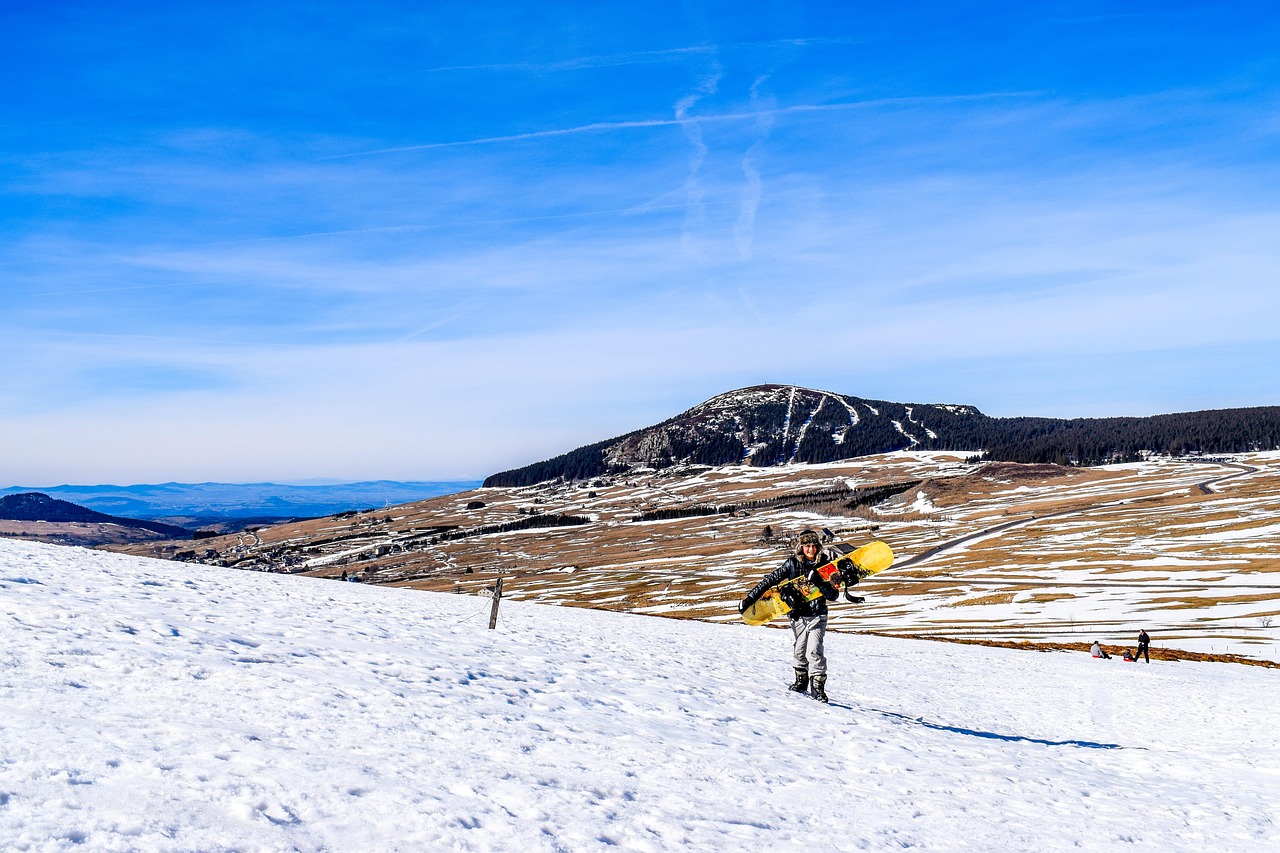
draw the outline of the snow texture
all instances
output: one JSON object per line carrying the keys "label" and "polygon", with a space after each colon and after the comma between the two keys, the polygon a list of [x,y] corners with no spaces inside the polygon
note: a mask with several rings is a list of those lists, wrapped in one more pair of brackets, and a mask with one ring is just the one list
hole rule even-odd
{"label": "snow texture", "polygon": [[0,617],[6,646],[0,678],[0,846],[7,850],[673,850],[749,849],[983,851],[1065,850],[1256,851],[1280,846],[1276,673],[1260,668],[1225,664],[1101,662],[1079,653],[1044,654],[866,636],[828,635],[830,707],[788,692],[788,632],[503,601],[498,630],[487,630],[488,600],[163,562],[72,548],[0,541]]}

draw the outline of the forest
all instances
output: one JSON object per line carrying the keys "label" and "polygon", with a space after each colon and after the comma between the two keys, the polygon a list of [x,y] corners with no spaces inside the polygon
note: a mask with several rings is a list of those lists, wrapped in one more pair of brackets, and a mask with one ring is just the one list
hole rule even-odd
{"label": "forest", "polygon": [[656,427],[588,445],[545,461],[489,476],[483,486],[525,486],[554,479],[581,480],[631,471],[637,466],[608,463],[611,449],[640,435],[666,429],[667,457],[647,463],[653,469],[680,464],[722,465],[746,462],[764,467],[788,462],[823,463],[906,449],[971,451],[993,461],[1087,466],[1136,460],[1145,452],[1181,456],[1234,453],[1280,448],[1280,407],[1256,407],[1134,417],[1058,419],[1038,417],[992,418],[973,409],[951,411],[944,407],[914,407],[874,400],[879,416],[850,425],[844,412],[818,412],[798,439],[783,427],[786,407],[763,405],[747,413],[749,430],[765,438],[750,449],[743,441],[742,431],[703,421],[684,424],[675,418]]}

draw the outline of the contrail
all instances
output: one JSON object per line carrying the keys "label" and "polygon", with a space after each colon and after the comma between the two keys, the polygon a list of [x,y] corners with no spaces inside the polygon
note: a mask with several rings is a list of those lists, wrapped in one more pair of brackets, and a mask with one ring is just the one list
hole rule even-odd
{"label": "contrail", "polygon": [[334,160],[374,155],[429,150],[463,146],[491,144],[610,130],[671,126],[685,123],[685,120],[667,119],[654,119],[617,122],[600,122],[575,127],[544,130],[518,134],[397,147],[371,150],[319,158],[319,160]]}
{"label": "contrail", "polygon": [[[756,110],[759,116],[757,138],[744,154],[741,161],[745,184],[742,195],[739,216],[734,226],[734,241],[740,257],[750,258],[755,219],[763,193],[763,186],[757,159],[774,123],[773,117],[763,110]],[[761,103],[760,88],[767,81],[769,74],[758,78],[750,88],[751,103],[756,104]]]}
{"label": "contrail", "polygon": [[797,38],[768,41],[696,45],[655,50],[593,55],[548,62],[483,63],[467,65],[442,66],[425,69],[423,73],[457,72],[462,71],[520,71],[551,72],[581,70],[622,65],[648,63],[681,58],[692,55],[716,54],[720,51],[780,47],[804,47],[817,44],[854,44],[860,40],[820,37],[816,38]]}
{"label": "contrail", "polygon": [[689,112],[704,95],[715,94],[722,74],[718,62],[716,71],[703,79],[695,91],[679,100],[674,107],[675,120],[682,122],[685,135],[692,147],[689,162],[689,168],[684,185],[686,193],[686,213],[684,226],[682,230],[682,246],[690,256],[699,257],[700,253],[694,243],[694,237],[705,221],[705,209],[703,205],[705,194],[699,180],[699,174],[708,152],[699,123],[687,121]]}
{"label": "contrail", "polygon": [[573,127],[552,129],[516,134],[376,149],[318,158],[319,162],[378,155],[433,150],[465,146],[493,144],[605,131],[654,128],[714,122],[731,122],[751,120],[794,113],[831,111],[901,105],[911,105],[1035,97],[1044,95],[1042,90],[941,96],[898,97],[826,104],[802,104],[759,111],[670,118],[611,122],[598,122]]}

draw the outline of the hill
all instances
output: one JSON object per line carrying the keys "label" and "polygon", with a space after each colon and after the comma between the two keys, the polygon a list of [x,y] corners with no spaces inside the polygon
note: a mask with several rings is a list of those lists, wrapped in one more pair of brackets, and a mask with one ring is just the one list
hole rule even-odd
{"label": "hill", "polygon": [[179,526],[109,515],[37,492],[3,495],[0,499],[0,520],[27,522],[68,522],[92,525],[109,525],[146,531],[157,534],[169,539],[191,537],[191,532]]}
{"label": "hill", "polygon": [[0,835],[10,849],[281,850],[715,850],[772,847],[832,850],[911,848],[919,851],[1090,849],[1258,851],[1280,841],[1274,810],[1277,708],[1266,701],[1276,676],[1265,669],[1227,664],[1097,661],[1084,654],[1044,654],[844,634],[828,635],[831,707],[788,693],[787,632],[503,601],[497,630],[486,630],[489,602],[484,598],[228,571],[32,543],[0,542],[0,615],[21,628],[7,633],[3,686],[7,725],[0,727]]}
{"label": "hill", "polygon": [[344,511],[409,502],[464,490],[479,485],[476,481],[430,481],[426,482],[368,481],[348,483],[283,484],[275,483],[176,483],[120,485],[63,485],[34,488],[18,487],[0,489],[0,495],[35,491],[104,513],[165,522],[188,528],[221,526],[233,532],[249,524],[265,524],[294,519],[318,517]]}
{"label": "hill", "polygon": [[895,403],[784,385],[762,385],[725,393],[659,424],[579,448],[545,461],[492,475],[484,481],[484,486],[525,486],[556,479],[573,480],[680,466],[743,464],[763,467],[799,463],[825,463],[902,450],[984,451],[984,458],[1008,462],[1090,465],[1138,460],[1144,451],[1174,455],[1272,450],[1280,446],[1280,407],[1219,410],[1136,418],[1060,419],[1030,417],[991,418],[969,405]]}

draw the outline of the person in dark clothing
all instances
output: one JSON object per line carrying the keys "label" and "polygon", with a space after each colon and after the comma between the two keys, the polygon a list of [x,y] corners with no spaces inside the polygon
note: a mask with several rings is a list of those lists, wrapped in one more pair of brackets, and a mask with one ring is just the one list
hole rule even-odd
{"label": "person in dark clothing", "polygon": [[[807,529],[800,534],[798,550],[779,567],[764,578],[744,597],[739,607],[740,613],[750,607],[769,590],[780,585],[779,594],[790,607],[789,617],[793,636],[793,666],[795,670],[795,681],[788,689],[803,693],[808,691],[813,698],[825,703],[828,699],[825,690],[827,663],[824,650],[824,637],[828,619],[827,602],[837,600],[839,589],[823,579],[816,569],[835,557],[822,548],[816,532]],[[807,595],[810,589],[816,589],[822,595],[810,601]]]}
{"label": "person in dark clothing", "polygon": [[1138,640],[1138,648],[1134,658],[1136,662],[1138,657],[1143,657],[1148,664],[1150,663],[1149,654],[1149,647],[1150,639],[1145,629],[1140,629]]}

